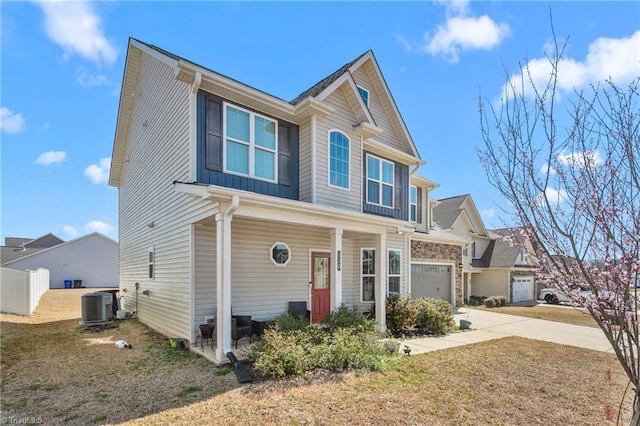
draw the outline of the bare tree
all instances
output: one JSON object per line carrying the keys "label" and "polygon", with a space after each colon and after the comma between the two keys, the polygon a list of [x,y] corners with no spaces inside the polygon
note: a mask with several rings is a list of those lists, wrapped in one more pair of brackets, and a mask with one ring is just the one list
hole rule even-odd
{"label": "bare tree", "polygon": [[[586,308],[609,340],[630,382],[628,387],[633,393],[633,412],[631,424],[640,425],[640,391],[639,384],[640,354],[638,330],[638,302],[635,288],[640,281],[640,77],[636,78],[627,86],[621,86],[610,79],[562,97],[558,86],[559,72],[565,45],[559,46],[556,40],[554,53],[547,57],[550,69],[548,80],[542,83],[527,64],[518,78],[508,80],[500,104],[495,105],[481,96],[480,103],[481,128],[484,142],[479,155],[491,184],[509,201],[510,209],[525,235],[537,248],[540,259],[539,279],[567,294],[578,305]],[[580,286],[588,286],[589,292],[580,291]]]}

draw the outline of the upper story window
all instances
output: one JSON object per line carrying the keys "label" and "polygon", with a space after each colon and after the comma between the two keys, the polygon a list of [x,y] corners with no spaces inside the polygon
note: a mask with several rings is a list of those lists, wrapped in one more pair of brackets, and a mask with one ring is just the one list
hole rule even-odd
{"label": "upper story window", "polygon": [[417,218],[418,202],[418,192],[417,187],[412,185],[411,187],[410,185],[410,221],[415,222],[417,222],[418,216]]}
{"label": "upper story window", "polygon": [[365,105],[369,106],[369,91],[363,88],[364,87],[357,86],[358,91],[363,100],[365,104]]}
{"label": "upper story window", "polygon": [[471,247],[471,252],[472,258],[476,258],[476,242],[472,242]]}
{"label": "upper story window", "polygon": [[393,200],[394,186],[394,163],[371,155],[367,153],[367,179],[366,202],[370,204],[374,204],[392,208],[394,204]]}
{"label": "upper story window", "polygon": [[523,247],[522,246],[520,256],[521,260],[523,263],[527,263],[528,259],[527,249]]}
{"label": "upper story window", "polygon": [[277,123],[273,120],[244,109],[225,104],[224,134],[225,138],[224,170],[226,172],[274,182],[277,181],[276,171],[277,149]]}
{"label": "upper story window", "polygon": [[338,131],[331,131],[329,134],[329,184],[341,188],[349,189],[350,185],[350,140],[346,135]]}

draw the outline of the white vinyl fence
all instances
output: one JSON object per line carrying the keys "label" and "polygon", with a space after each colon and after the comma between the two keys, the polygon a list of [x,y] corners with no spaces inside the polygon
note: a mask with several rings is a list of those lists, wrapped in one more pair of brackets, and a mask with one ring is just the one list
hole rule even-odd
{"label": "white vinyl fence", "polygon": [[36,307],[39,302],[41,297],[49,288],[49,270],[43,268],[22,271],[2,267],[0,270],[0,295],[1,305],[0,309],[2,312],[23,315],[30,315]]}

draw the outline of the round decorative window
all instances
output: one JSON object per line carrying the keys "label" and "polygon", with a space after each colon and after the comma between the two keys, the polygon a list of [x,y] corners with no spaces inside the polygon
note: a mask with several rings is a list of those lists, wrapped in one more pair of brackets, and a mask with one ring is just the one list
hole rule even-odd
{"label": "round decorative window", "polygon": [[286,243],[276,242],[271,249],[271,259],[274,264],[278,266],[286,266],[289,262],[291,258],[291,253],[289,248]]}

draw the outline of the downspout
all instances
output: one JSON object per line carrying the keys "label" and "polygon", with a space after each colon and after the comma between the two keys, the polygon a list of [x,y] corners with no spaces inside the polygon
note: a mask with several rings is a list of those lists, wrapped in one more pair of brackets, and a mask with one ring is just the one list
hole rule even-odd
{"label": "downspout", "polygon": [[316,205],[316,116],[312,114],[311,119],[311,203]]}

